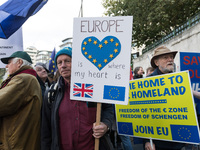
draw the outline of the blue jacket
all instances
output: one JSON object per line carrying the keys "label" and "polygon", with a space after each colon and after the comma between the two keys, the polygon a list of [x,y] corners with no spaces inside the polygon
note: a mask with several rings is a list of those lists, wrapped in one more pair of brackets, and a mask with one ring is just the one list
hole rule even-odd
{"label": "blue jacket", "polygon": [[[59,107],[64,95],[64,90],[65,84],[64,86],[64,81],[63,77],[60,77],[58,81],[58,87],[55,93],[56,93],[54,97],[56,99],[51,103],[48,102],[48,91],[52,89],[49,89],[49,90],[45,92],[45,95],[43,103],[42,112],[42,117],[41,136],[41,150],[60,150],[60,143],[59,136],[60,138],[59,131],[59,116],[58,111]],[[114,113],[111,104],[102,104],[101,119],[101,121],[105,123],[111,129],[112,124],[114,117]],[[100,146],[100,147],[106,144],[105,143],[105,142],[109,142],[110,145],[110,141],[105,140],[105,138],[109,140],[106,136],[109,136],[105,134],[100,140]],[[95,107],[94,104],[95,103],[88,103],[88,107]],[[103,148],[105,150],[110,148]],[[104,141],[104,143],[102,142],[101,141]]]}

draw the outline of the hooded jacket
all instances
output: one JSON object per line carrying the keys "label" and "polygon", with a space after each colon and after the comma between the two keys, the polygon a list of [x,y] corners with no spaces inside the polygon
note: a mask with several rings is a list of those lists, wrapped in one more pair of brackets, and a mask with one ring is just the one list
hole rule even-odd
{"label": "hooded jacket", "polygon": [[40,86],[36,78],[36,72],[29,66],[22,66],[19,70],[12,74],[4,81],[0,87],[0,150],[40,150],[40,114],[42,102],[42,95]]}

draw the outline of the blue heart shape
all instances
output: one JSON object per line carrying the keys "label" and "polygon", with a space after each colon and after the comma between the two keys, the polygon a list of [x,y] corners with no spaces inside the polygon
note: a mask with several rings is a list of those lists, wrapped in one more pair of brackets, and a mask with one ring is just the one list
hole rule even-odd
{"label": "blue heart shape", "polygon": [[109,36],[105,37],[101,42],[95,37],[93,36],[85,38],[82,42],[81,47],[82,54],[84,55],[85,59],[86,58],[94,65],[100,70],[101,70],[110,62],[118,56],[121,50],[121,44],[117,37],[111,36]]}

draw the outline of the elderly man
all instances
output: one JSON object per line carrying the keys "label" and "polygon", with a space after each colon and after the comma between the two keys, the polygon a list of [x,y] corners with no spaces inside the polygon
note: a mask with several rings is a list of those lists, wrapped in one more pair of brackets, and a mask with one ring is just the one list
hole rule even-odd
{"label": "elderly man", "polygon": [[42,111],[42,135],[41,142],[42,150],[94,150],[94,142],[95,138],[100,138],[100,150],[108,150],[107,143],[108,141],[104,142],[108,131],[111,126],[112,122],[114,118],[114,112],[112,106],[109,104],[102,104],[102,111],[101,122],[99,126],[95,126],[96,116],[96,107],[95,103],[89,103],[82,101],[76,101],[70,99],[70,91],[71,69],[71,62],[72,48],[68,47],[64,48],[57,53],[55,57],[55,62],[60,74],[59,78],[53,89],[50,86],[50,90],[45,94],[44,103]]}
{"label": "elderly man", "polygon": [[5,58],[1,58],[1,60],[6,66],[9,76],[0,86],[0,150],[40,150],[40,113],[42,102],[41,89],[36,77],[36,73],[31,66],[32,62],[30,56],[26,52],[18,51],[14,53],[9,57]]}
{"label": "elderly man", "polygon": [[[168,49],[168,48],[164,46],[161,46],[156,49],[155,48],[154,54],[151,60],[151,66],[155,69],[153,73],[148,76],[152,76],[161,75],[163,74],[172,73],[174,70],[174,59],[177,53],[177,51],[172,51]],[[181,150],[182,147],[184,147],[184,144],[180,143],[172,142],[161,141],[157,140],[153,140],[153,141],[155,144],[153,149],[152,148],[149,141],[148,143],[146,139],[145,142],[146,140],[145,146],[145,150],[177,150]]]}

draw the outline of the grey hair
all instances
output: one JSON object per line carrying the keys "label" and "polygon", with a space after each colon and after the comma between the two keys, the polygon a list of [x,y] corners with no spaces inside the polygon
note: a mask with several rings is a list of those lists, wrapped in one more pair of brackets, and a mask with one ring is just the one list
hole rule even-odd
{"label": "grey hair", "polygon": [[21,67],[27,65],[28,66],[32,66],[32,64],[26,60],[21,58],[18,58],[17,57],[13,59],[13,64],[14,64],[20,59],[24,62],[22,64]]}

